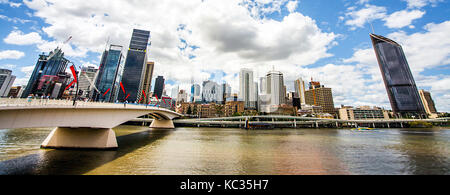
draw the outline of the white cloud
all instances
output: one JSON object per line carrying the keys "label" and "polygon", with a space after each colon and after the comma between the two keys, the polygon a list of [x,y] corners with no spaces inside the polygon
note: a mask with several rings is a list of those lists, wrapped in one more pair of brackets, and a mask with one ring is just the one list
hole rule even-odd
{"label": "white cloud", "polygon": [[289,1],[286,5],[287,8],[290,13],[296,12],[294,11],[297,9],[298,5],[298,1]]}
{"label": "white cloud", "polygon": [[24,76],[26,77],[18,78],[16,79],[14,83],[15,86],[20,86],[27,85],[32,73],[34,70],[35,66],[33,65],[34,66],[29,66],[23,67],[19,70],[26,75]]}
{"label": "white cloud", "polygon": [[4,40],[5,43],[16,45],[30,45],[42,43],[44,42],[39,34],[35,32],[30,32],[32,33],[25,34],[21,31],[17,30],[13,30]]}
{"label": "white cloud", "polygon": [[25,53],[21,52],[22,51],[12,50],[3,50],[5,51],[0,51],[0,60],[7,59],[19,59],[25,56]]}
{"label": "white cloud", "polygon": [[444,0],[402,0],[407,2],[408,8],[421,8],[427,6],[429,4],[433,5],[431,6],[436,6],[436,4],[443,1]]}
{"label": "white cloud", "polygon": [[[37,0],[25,0],[25,5],[34,10],[34,15],[43,19],[48,25],[42,31],[55,41],[39,44],[38,48],[47,52],[53,49],[68,37],[73,36],[70,46],[62,46],[66,55],[70,57],[76,56],[83,57],[90,51],[99,53],[104,50],[106,41],[109,36],[112,44],[121,44],[127,49],[133,28],[138,28],[150,30],[152,34],[152,45],[149,51],[149,60],[156,62],[155,73],[182,83],[190,83],[192,76],[198,83],[202,79],[208,79],[211,73],[223,71],[227,74],[234,74],[244,65],[254,68],[269,64],[291,66],[313,64],[320,59],[332,56],[327,50],[335,44],[336,34],[323,32],[317,25],[315,20],[296,12],[291,13],[280,21],[256,17],[252,13],[264,14],[278,12],[289,1],[283,0],[275,1],[215,0],[203,1],[199,0],[187,1],[174,0],[158,1],[143,1],[138,4],[128,1],[93,1],[88,5],[82,2],[74,0],[54,1],[50,4]],[[189,46],[184,50],[180,52],[180,45]],[[177,31],[181,25],[186,27]],[[180,39],[186,40],[186,44],[182,43]],[[197,49],[189,48],[196,45]],[[190,59],[190,55],[197,58]]]}
{"label": "white cloud", "polygon": [[381,19],[386,17],[387,8],[368,4],[366,4],[365,7],[358,10],[354,10],[354,8],[349,9],[347,13],[345,15],[350,18],[345,23],[346,25],[351,26],[351,29],[354,30],[358,27],[361,28],[368,22],[370,22],[377,19]]}
{"label": "white cloud", "polygon": [[423,16],[426,12],[425,11],[415,10],[407,11],[409,10],[404,10],[396,12],[395,12],[382,20],[386,21],[385,25],[390,28],[402,28],[411,25],[412,21],[423,17]]}
{"label": "white cloud", "polygon": [[16,8],[21,6],[23,4],[20,3],[12,2],[8,0],[0,0],[0,4],[9,4],[11,7],[15,7]]}

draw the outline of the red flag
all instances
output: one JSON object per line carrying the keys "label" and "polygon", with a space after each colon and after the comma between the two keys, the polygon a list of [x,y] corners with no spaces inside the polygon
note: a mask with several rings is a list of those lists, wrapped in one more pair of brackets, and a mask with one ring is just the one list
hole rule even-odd
{"label": "red flag", "polygon": [[107,93],[108,95],[109,90],[110,92],[110,87],[103,95],[104,97]]}
{"label": "red flag", "polygon": [[124,87],[121,81],[120,84],[122,90],[125,95],[126,93]]}
{"label": "red flag", "polygon": [[73,64],[70,68],[73,75],[74,79],[66,88],[65,90],[67,90],[73,85],[77,82],[77,78],[76,71],[74,66]]}

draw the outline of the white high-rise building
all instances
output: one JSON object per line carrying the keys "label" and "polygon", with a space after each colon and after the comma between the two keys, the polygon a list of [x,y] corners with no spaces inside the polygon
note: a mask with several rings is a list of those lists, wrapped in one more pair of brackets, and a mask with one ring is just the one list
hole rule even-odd
{"label": "white high-rise building", "polygon": [[179,86],[175,86],[177,87],[173,87],[171,91],[171,98],[173,99],[177,99],[178,97],[179,90]]}
{"label": "white high-rise building", "polygon": [[284,78],[282,73],[278,71],[270,71],[265,77],[260,79],[261,83],[261,88],[259,96],[259,111],[268,113],[275,112],[279,106],[286,103],[285,92]]}
{"label": "white high-rise building", "polygon": [[253,75],[253,71],[248,69],[241,69],[239,77],[239,85],[240,83],[239,89],[239,93],[238,98],[242,101],[244,101],[244,104],[245,108],[254,109],[256,109],[257,99],[257,93],[254,82]]}
{"label": "white high-rise building", "polygon": [[202,101],[206,103],[216,102],[215,103],[222,101],[223,97],[223,91],[221,85],[219,85],[215,82],[211,81],[205,81],[203,82],[202,97]]}
{"label": "white high-rise building", "polygon": [[16,78],[16,76],[12,75],[12,71],[7,69],[0,69],[0,97],[7,97],[13,84]]}
{"label": "white high-rise building", "polygon": [[90,94],[94,94],[90,92],[93,92],[96,78],[98,71],[97,67],[89,66],[87,67],[83,67],[80,72],[78,77],[79,79],[79,90],[81,90],[83,92],[82,97],[89,97]]}

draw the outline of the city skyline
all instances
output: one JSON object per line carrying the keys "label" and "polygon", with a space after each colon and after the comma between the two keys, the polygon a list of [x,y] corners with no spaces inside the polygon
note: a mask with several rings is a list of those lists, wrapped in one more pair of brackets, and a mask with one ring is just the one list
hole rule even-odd
{"label": "city skyline", "polygon": [[[431,92],[438,111],[449,111],[448,87],[445,83],[449,81],[448,60],[448,49],[440,48],[441,52],[433,52],[433,47],[423,43],[413,43],[418,40],[425,40],[436,47],[445,46],[446,40],[435,42],[435,38],[448,31],[450,24],[446,19],[432,14],[430,10],[441,12],[448,2],[426,3],[422,5],[410,4],[406,1],[400,1],[387,6],[375,1],[360,1],[353,3],[345,1],[337,1],[338,7],[344,7],[343,12],[333,14],[344,17],[337,22],[333,22],[306,10],[314,7],[311,2],[302,2],[295,4],[296,9],[287,8],[291,1],[280,1],[276,4],[258,5],[251,8],[251,3],[245,4],[244,9],[255,10],[252,17],[232,12],[231,16],[239,16],[257,27],[254,31],[243,31],[256,34],[258,39],[250,39],[246,44],[256,48],[246,48],[252,51],[265,51],[253,41],[262,40],[260,35],[265,35],[271,39],[278,35],[264,30],[265,26],[280,25],[281,30],[293,35],[293,41],[297,40],[291,30],[314,29],[309,35],[321,38],[332,37],[325,45],[317,41],[317,48],[292,48],[282,45],[277,48],[285,48],[284,52],[291,55],[280,60],[273,60],[274,52],[261,53],[261,57],[267,55],[267,59],[259,59],[250,53],[246,55],[240,51],[245,45],[234,44],[233,41],[245,40],[250,37],[244,33],[237,40],[197,40],[195,33],[203,34],[195,24],[177,25],[175,29],[170,25],[165,29],[155,22],[137,22],[137,28],[152,30],[152,45],[149,49],[150,61],[156,61],[155,74],[167,78],[166,91],[179,84],[181,89],[190,91],[192,75],[196,75],[195,83],[200,83],[204,80],[211,80],[221,83],[226,80],[235,92],[239,89],[237,83],[239,69],[244,67],[254,69],[256,81],[274,67],[284,73],[287,91],[294,91],[294,81],[299,77],[306,79],[313,77],[332,89],[336,105],[374,105],[390,108],[389,102],[376,61],[376,57],[367,35],[371,31],[364,15],[359,15],[361,10],[371,11],[371,18],[376,33],[384,35],[397,41],[403,46],[419,89],[424,89]],[[41,19],[53,19],[38,7],[34,1],[28,1],[15,8],[9,4],[0,4],[2,10],[23,10],[33,15],[28,20],[37,20],[34,30],[29,25],[34,22],[16,23],[3,18],[2,22],[11,28],[2,30],[0,34],[2,41],[0,51],[16,50],[27,54],[23,58],[17,59],[0,59],[0,68],[13,69],[13,74],[17,76],[16,83],[23,83],[29,66],[34,66],[38,54],[52,50],[61,42],[65,41],[70,35],[75,38],[69,43],[72,47],[62,46],[67,58],[74,61],[77,65],[99,65],[99,52],[94,48],[103,48],[107,38],[111,36],[111,42],[120,44],[129,41],[132,27],[120,29],[120,35],[112,35],[102,30],[91,29],[92,32],[80,34],[78,30],[69,28],[58,28],[60,24],[56,22],[45,22]],[[423,13],[408,25],[399,27],[389,22],[389,17],[400,11],[407,13]],[[206,9],[199,13],[215,10],[221,6],[235,7],[234,1],[227,3],[213,1],[200,5]],[[176,50],[162,47],[163,41],[168,40],[173,41],[173,30],[182,41],[175,48],[185,48]],[[289,21],[295,23],[294,19],[309,22],[303,28],[295,29],[288,28]],[[33,44],[16,42],[13,38],[25,38],[38,35]],[[98,16],[99,23],[105,22],[107,28],[112,24],[104,21],[104,17],[114,17],[114,8],[104,16]],[[293,52],[302,52],[320,59],[313,59],[309,62],[304,62],[303,55],[295,56]],[[202,52],[210,47],[224,51],[207,54]],[[81,38],[95,36],[93,43],[82,43]],[[5,12],[7,18],[21,18],[14,12]],[[198,2],[191,2],[173,9],[198,5]],[[267,21],[257,19],[254,14],[261,14],[266,17]],[[58,4],[44,6],[48,9],[56,9]],[[177,58],[181,57],[182,61],[170,61],[168,57]],[[324,49],[329,56],[325,58],[320,51]],[[240,24],[232,20],[231,27]],[[261,25],[253,24],[252,21],[261,21]],[[340,24],[339,27],[322,23]],[[58,35],[54,34],[56,29],[62,32]],[[217,22],[209,25],[219,25],[222,19]],[[70,15],[76,19],[87,18]],[[268,46],[280,46],[269,42]],[[237,56],[237,60],[230,60],[232,56]],[[85,48],[86,56],[80,55]],[[80,25],[87,24],[82,19]],[[164,37],[164,30],[169,30]],[[195,35],[188,35],[190,30]],[[122,45],[127,49],[127,42]],[[308,21],[309,18],[318,21]],[[211,59],[212,55],[218,59]],[[186,71],[190,67],[193,71]],[[244,30],[243,26],[237,26]]]}

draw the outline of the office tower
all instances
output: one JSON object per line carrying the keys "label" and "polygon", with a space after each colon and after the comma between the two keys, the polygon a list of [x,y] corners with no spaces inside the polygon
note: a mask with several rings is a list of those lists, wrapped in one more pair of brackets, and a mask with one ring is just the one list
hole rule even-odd
{"label": "office tower", "polygon": [[203,82],[202,93],[202,102],[204,103],[208,103],[217,102],[221,101],[222,97],[221,98],[222,93],[221,90],[222,92],[221,86],[216,83],[217,82],[209,81],[205,81]]}
{"label": "office tower", "polygon": [[227,98],[231,96],[231,86],[229,84],[225,83],[224,82],[221,86],[222,92],[222,98],[220,103],[222,104],[226,104],[225,103],[227,99]]}
{"label": "office tower", "polygon": [[94,93],[96,94],[94,99],[97,101],[108,102],[114,102],[119,99],[117,99],[119,92],[122,91],[120,83],[123,77],[122,76],[124,65],[123,66],[124,58],[122,52],[123,47],[118,45],[110,45],[109,50],[103,53],[102,60],[99,68],[96,85],[99,92]]}
{"label": "office tower", "polygon": [[201,88],[199,84],[193,84],[191,87],[191,102],[194,103],[200,101],[201,101]]}
{"label": "office tower", "polygon": [[171,91],[171,98],[173,99],[177,99],[179,91],[179,86],[175,86],[177,87],[173,87]]}
{"label": "office tower", "polygon": [[82,93],[81,97],[85,98],[89,98],[92,93],[93,95],[95,84],[95,82],[98,70],[97,68],[92,66],[87,66],[89,67],[83,67],[80,72],[78,77],[79,87],[80,93]]}
{"label": "office tower", "polygon": [[154,93],[153,93],[157,98],[161,99],[163,95],[165,84],[165,80],[163,76],[158,76],[155,81]]}
{"label": "office tower", "polygon": [[150,97],[152,86],[152,80],[155,63],[153,62],[147,62],[146,66],[147,66],[145,71],[144,80],[143,90],[145,93],[146,94],[141,94],[140,100],[142,99],[141,103],[145,104],[149,104],[150,102]]}
{"label": "office tower", "polygon": [[267,82],[267,93],[270,94],[270,99],[271,105],[278,105],[285,104],[285,98],[286,94],[285,91],[284,78],[282,73],[278,71],[271,71],[267,74],[266,78]]}
{"label": "office tower", "polygon": [[125,92],[124,94],[123,90],[119,90],[118,100],[122,102],[125,101],[131,102],[135,102],[139,101],[144,89],[144,78],[146,73],[147,63],[147,47],[149,43],[150,36],[150,32],[142,30],[134,29],[133,32],[125,64],[124,69],[122,80],[122,84],[124,88]]}
{"label": "office tower", "polygon": [[64,75],[69,61],[65,57],[64,59],[64,54],[60,48],[56,48],[55,50],[49,53],[49,55],[42,54],[40,55],[34,70],[30,78],[27,86],[22,95],[22,98],[27,98],[30,94],[34,94],[38,83],[41,78],[45,75],[55,76]]}
{"label": "office tower", "polygon": [[436,110],[435,104],[431,96],[431,93],[427,91],[423,90],[420,90],[419,92],[421,99],[422,102],[424,106],[426,113],[429,115],[437,114],[437,108]]}
{"label": "office tower", "polygon": [[267,94],[267,77],[261,77],[260,80],[260,87],[259,94]]}
{"label": "office tower", "polygon": [[239,82],[240,86],[239,93],[239,99],[240,99],[245,102],[244,103],[246,109],[256,109],[257,107],[256,108],[257,97],[255,96],[256,92],[255,91],[253,75],[253,71],[248,69],[241,69],[239,77]]}
{"label": "office tower", "polygon": [[178,94],[177,93],[176,102],[179,103],[184,103],[188,101],[188,95],[186,91],[184,90],[180,90]]}
{"label": "office tower", "polygon": [[319,106],[323,108],[323,112],[331,114],[335,114],[336,112],[334,105],[334,102],[331,88],[327,88],[323,86],[321,86],[319,82],[312,81],[310,84],[311,84],[310,89],[305,92],[305,96],[306,104],[310,105]]}
{"label": "office tower", "polygon": [[299,98],[300,100],[300,104],[306,104],[305,95],[306,88],[305,86],[305,82],[301,79],[303,78],[300,78],[294,82],[295,92],[295,97],[293,98]]}
{"label": "office tower", "polygon": [[12,75],[12,71],[7,69],[0,69],[0,97],[7,97],[9,94],[11,88],[16,78],[16,76]]}
{"label": "office tower", "polygon": [[400,116],[423,116],[425,113],[424,107],[420,98],[417,87],[402,48],[399,44],[394,41],[379,35],[370,34],[379,65],[385,84],[390,102],[395,115]]}

